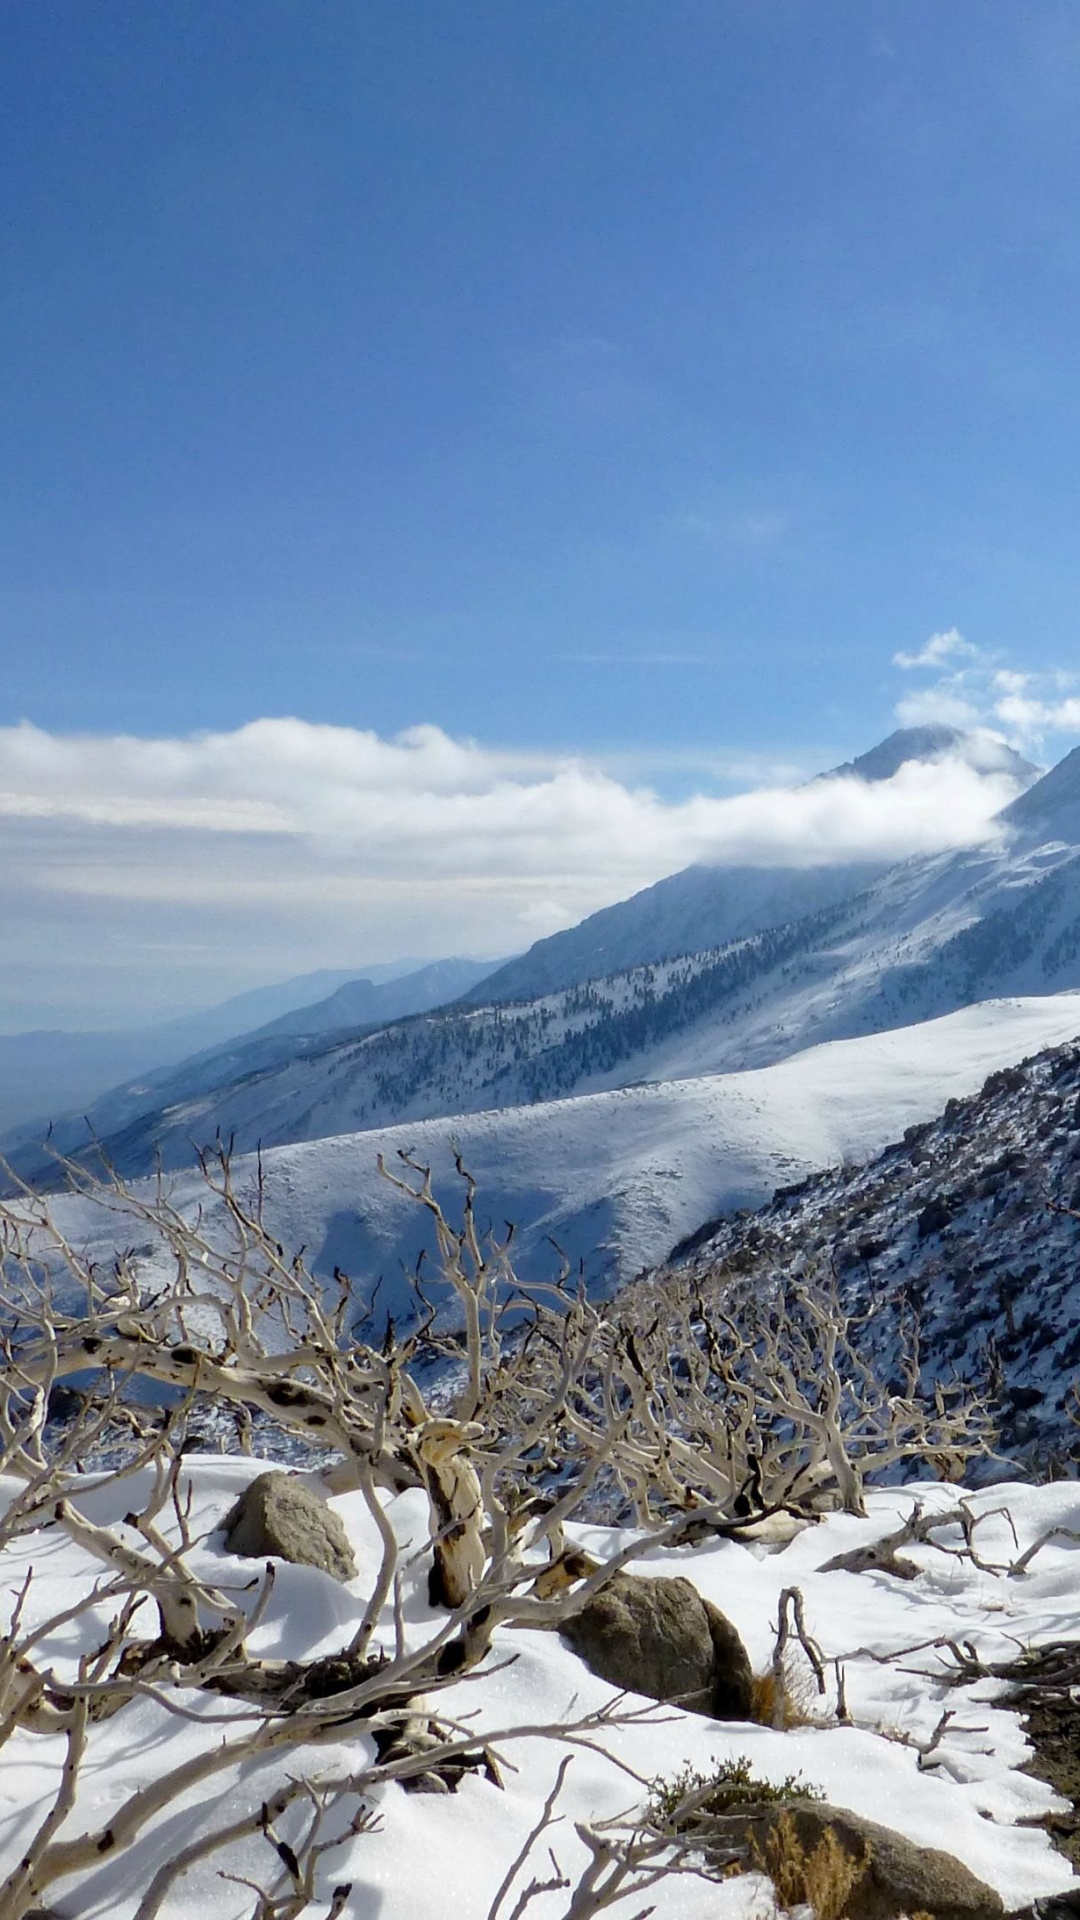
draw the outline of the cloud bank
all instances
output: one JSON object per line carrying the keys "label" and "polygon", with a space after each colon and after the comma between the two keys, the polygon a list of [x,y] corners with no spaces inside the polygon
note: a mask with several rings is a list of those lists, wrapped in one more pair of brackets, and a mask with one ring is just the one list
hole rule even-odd
{"label": "cloud bank", "polygon": [[1080,687],[1080,674],[1055,670],[1037,672],[1012,670],[1002,665],[997,655],[966,640],[955,628],[933,634],[917,653],[897,652],[892,663],[903,671],[939,671],[939,678],[902,698],[895,708],[901,726],[943,724],[965,729],[985,727],[1001,729],[1019,749],[1038,754],[1048,737],[1080,734],[1080,694],[1071,690]]}
{"label": "cloud bank", "polygon": [[[421,725],[386,741],[373,733],[288,719],[263,719],[231,732],[161,740],[53,736],[27,724],[0,730],[0,815],[40,821],[70,819],[97,827],[308,839],[348,857],[351,872],[504,878],[523,873],[639,874],[701,860],[757,864],[828,864],[852,859],[898,857],[976,840],[1014,789],[988,780],[960,761],[905,766],[892,781],[869,786],[855,778],[668,802],[648,788],[627,786],[588,760],[499,752]],[[198,875],[177,873],[177,885],[198,887]]]}
{"label": "cloud bank", "polygon": [[168,739],[60,737],[27,724],[0,730],[0,872],[8,908],[0,997],[8,1026],[42,1023],[41,1006],[56,1007],[51,1024],[63,1024],[80,1002],[148,1017],[214,999],[244,985],[324,965],[351,965],[391,958],[400,952],[506,954],[692,862],[807,865],[886,860],[978,841],[993,833],[992,816],[1016,791],[1009,780],[949,759],[932,766],[907,765],[890,781],[871,786],[846,777],[795,788],[772,786],[723,798],[701,793],[673,802],[585,758],[497,751],[423,724],[393,737],[288,719],[259,719],[234,731]]}

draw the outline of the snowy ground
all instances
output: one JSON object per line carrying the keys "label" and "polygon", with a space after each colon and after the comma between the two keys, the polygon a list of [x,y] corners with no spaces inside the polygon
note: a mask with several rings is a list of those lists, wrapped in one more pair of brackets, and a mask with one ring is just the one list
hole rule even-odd
{"label": "snowy ground", "polygon": [[[1080,991],[1056,995],[985,1002],[937,1020],[810,1049],[767,1069],[644,1085],[556,1102],[329,1138],[267,1151],[264,1157],[269,1224],[290,1251],[302,1245],[313,1271],[326,1276],[338,1264],[364,1292],[382,1275],[381,1306],[402,1312],[398,1277],[431,1242],[426,1218],[392,1190],[375,1169],[379,1151],[392,1163],[400,1147],[412,1149],[434,1168],[441,1198],[455,1198],[451,1143],[456,1141],[478,1182],[480,1215],[499,1231],[514,1221],[519,1269],[527,1278],[551,1272],[553,1238],[598,1288],[630,1277],[665,1257],[675,1242],[724,1210],[763,1203],[777,1187],[847,1160],[865,1161],[914,1123],[932,1119],[953,1098],[975,1093],[990,1072],[1080,1034]],[[56,1210],[69,1235],[101,1250],[142,1237],[78,1202],[63,1201]],[[189,1211],[208,1197],[196,1175],[174,1175],[171,1188],[180,1207]],[[236,1163],[239,1181],[253,1179],[251,1156]]]}
{"label": "snowy ground", "polygon": [[[641,1805],[649,1778],[745,1754],[763,1778],[800,1772],[834,1801],[955,1854],[1001,1893],[1007,1909],[1072,1884],[1071,1871],[1039,1829],[1017,1824],[1055,1805],[1050,1789],[1018,1770],[1027,1750],[1016,1716],[991,1700],[993,1684],[945,1692],[933,1677],[943,1657],[923,1644],[939,1637],[969,1640],[987,1660],[1009,1660],[1021,1645],[1078,1636],[1077,1545],[1064,1539],[1045,1546],[1020,1578],[982,1570],[928,1547],[909,1550],[923,1570],[915,1581],[817,1570],[828,1558],[888,1531],[911,1506],[908,1494],[873,1494],[869,1520],[832,1516],[771,1558],[729,1542],[649,1554],[638,1564],[640,1574],[683,1573],[735,1620],[757,1670],[768,1664],[780,1590],[794,1583],[804,1593],[808,1626],[829,1658],[844,1657],[853,1728],[825,1725],[784,1733],[659,1709],[646,1726],[611,1728],[573,1756],[561,1805],[563,1820],[545,1839],[571,1879],[586,1857],[573,1825]],[[506,1789],[467,1776],[453,1798],[408,1795],[394,1782],[376,1789],[382,1827],[328,1854],[313,1915],[324,1916],[333,1886],[353,1882],[343,1913],[357,1920],[484,1920],[504,1874],[539,1815],[565,1750],[547,1739],[502,1740]],[[176,1690],[194,1718],[178,1718],[146,1699],[92,1729],[80,1794],[64,1837],[98,1823],[136,1788],[220,1737],[237,1703]],[[471,1713],[476,1733],[569,1720],[603,1704],[611,1695],[553,1635],[503,1629],[489,1659],[499,1669],[440,1695],[440,1713]],[[299,1766],[296,1752],[197,1788],[129,1851],[97,1868],[76,1892],[58,1885],[48,1903],[77,1920],[131,1920],[152,1871],[205,1826],[236,1818]],[[253,1638],[253,1652],[299,1658],[339,1649],[356,1630],[377,1557],[374,1529],[357,1495],[334,1501],[356,1546],[361,1575],[348,1588],[313,1570],[280,1566],[270,1609]],[[55,1737],[19,1731],[0,1750],[0,1873],[9,1872],[55,1788],[62,1745]],[[1080,1528],[1080,1487],[1060,1483],[1038,1489],[1017,1485],[968,1496],[973,1511],[1009,1510],[978,1529],[981,1556],[1004,1567],[1052,1526]],[[0,1597],[6,1610],[29,1568],[35,1571],[25,1618],[42,1619],[89,1587],[97,1570],[55,1528],[47,1527],[9,1546],[3,1558]],[[214,1529],[257,1462],[196,1455],[186,1465],[195,1531],[210,1535],[190,1559],[209,1579],[234,1588],[251,1578],[252,1565],[227,1555]],[[217,1872],[264,1876],[275,1863],[262,1837],[191,1873],[161,1911],[170,1919],[240,1920],[251,1913],[252,1895]],[[747,1920],[770,1911],[760,1879],[746,1877],[719,1887],[683,1877],[650,1893],[659,1920]],[[105,1625],[102,1611],[52,1632],[38,1656],[61,1677]],[[312,1774],[341,1776],[370,1757],[370,1740],[362,1737],[305,1753]],[[80,1492],[79,1503],[98,1522],[118,1523],[137,1491],[129,1481]],[[388,1502],[402,1544],[421,1549],[427,1534],[423,1499],[410,1492]],[[409,1636],[430,1631],[422,1558],[407,1575],[404,1612]],[[915,1749],[894,1736],[927,1741],[945,1704],[956,1712],[929,1768],[920,1770]],[[529,1909],[530,1920],[560,1920],[568,1895],[541,1896]],[[578,1528],[593,1550],[608,1551],[624,1537]],[[932,1488],[922,1494],[941,1511],[956,1504],[956,1489]],[[543,1849],[523,1877],[551,1870]],[[924,1648],[883,1665],[868,1656]]]}

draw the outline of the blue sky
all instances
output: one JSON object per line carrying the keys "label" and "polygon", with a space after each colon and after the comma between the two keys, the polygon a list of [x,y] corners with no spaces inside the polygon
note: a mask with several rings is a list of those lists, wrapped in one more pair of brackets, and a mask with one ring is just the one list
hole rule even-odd
{"label": "blue sky", "polygon": [[[969,712],[1053,759],[1080,735],[1070,695],[1080,571],[1077,519],[1080,434],[1080,14],[1064,0],[467,0],[169,1],[6,0],[0,18],[0,623],[3,724],[63,734],[183,739],[275,716],[393,737],[429,725],[503,755],[583,755],[620,782],[647,781],[671,802],[849,756],[890,730],[898,701]],[[976,651],[905,671],[892,661],[955,629]],[[91,865],[131,870],[131,822],[113,820],[112,852],[96,841]],[[92,858],[48,843],[42,861],[57,874]],[[249,984],[251,952],[226,981]]]}

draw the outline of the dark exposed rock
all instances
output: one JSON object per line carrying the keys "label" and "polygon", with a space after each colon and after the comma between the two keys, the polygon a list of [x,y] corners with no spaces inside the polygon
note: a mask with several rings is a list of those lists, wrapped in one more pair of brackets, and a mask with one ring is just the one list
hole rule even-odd
{"label": "dark exposed rock", "polygon": [[65,1423],[78,1417],[86,1403],[86,1395],[82,1390],[62,1381],[56,1381],[49,1389],[47,1401],[47,1419],[51,1422]]}
{"label": "dark exposed rock", "polygon": [[922,1847],[894,1831],[829,1803],[794,1799],[788,1802],[747,1805],[720,1817],[716,1823],[716,1840],[725,1847],[753,1840],[764,1855],[771,1834],[784,1814],[789,1814],[805,1852],[811,1853],[830,1827],[846,1852],[866,1865],[863,1876],[847,1899],[846,1920],[901,1920],[901,1916],[924,1913],[934,1920],[999,1920],[1005,1911],[1000,1897],[954,1857],[938,1849]]}
{"label": "dark exposed rock", "polygon": [[434,1721],[424,1723],[404,1722],[379,1728],[374,1735],[379,1763],[385,1765],[421,1758],[427,1753],[433,1756],[432,1767],[400,1776],[399,1783],[406,1792],[433,1794],[455,1793],[462,1778],[468,1773],[481,1772],[490,1783],[501,1788],[503,1783],[495,1758],[486,1748],[446,1756],[445,1749],[453,1741],[454,1735]]}
{"label": "dark exposed rock", "polygon": [[[344,1653],[324,1656],[307,1663],[288,1660],[253,1660],[231,1663],[222,1671],[211,1672],[204,1683],[207,1688],[231,1697],[256,1701],[277,1712],[293,1709],[305,1701],[332,1700],[336,1695],[351,1692],[377,1678],[388,1662],[383,1653],[369,1658]],[[385,1709],[386,1701],[375,1696],[355,1712],[364,1718]]]}
{"label": "dark exposed rock", "polygon": [[357,1565],[341,1520],[320,1497],[293,1475],[273,1470],[257,1477],[246,1488],[224,1521],[228,1550],[245,1557],[261,1558],[274,1555],[292,1563],[316,1567],[345,1582],[356,1577]]}
{"label": "dark exposed rock", "polygon": [[1076,1872],[1080,1867],[1080,1642],[1066,1641],[1030,1646],[1014,1661],[992,1668],[995,1677],[1010,1682],[1007,1704],[1020,1715],[1033,1752],[1024,1769],[1048,1783],[1069,1805],[1044,1815],[1040,1820],[1058,1851],[1064,1854]]}
{"label": "dark exposed rock", "polygon": [[1019,1092],[1027,1083],[1028,1076],[1023,1066],[1009,1066],[991,1073],[983,1084],[980,1095],[984,1099],[990,1099],[1001,1093]]}
{"label": "dark exposed rock", "polygon": [[949,1202],[939,1197],[932,1200],[920,1211],[917,1221],[917,1232],[920,1240],[941,1232],[949,1225],[953,1217],[953,1212]]}
{"label": "dark exposed rock", "polygon": [[1080,1913],[1080,1888],[1042,1898],[1010,1915],[1009,1920],[1076,1920]]}
{"label": "dark exposed rock", "polygon": [[747,1719],[750,1715],[752,1679],[749,1658],[734,1626],[683,1577],[642,1578],[618,1571],[560,1630],[562,1638],[595,1674],[615,1686],[721,1719]]}

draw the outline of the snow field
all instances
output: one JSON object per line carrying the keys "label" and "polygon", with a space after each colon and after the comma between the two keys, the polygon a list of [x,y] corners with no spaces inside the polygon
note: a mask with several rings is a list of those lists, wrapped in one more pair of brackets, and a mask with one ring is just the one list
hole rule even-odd
{"label": "snow field", "polygon": [[[430,1243],[428,1224],[377,1172],[378,1153],[395,1166],[399,1149],[411,1150],[435,1170],[436,1190],[452,1215],[459,1187],[452,1167],[455,1142],[477,1180],[480,1224],[516,1223],[515,1258],[524,1277],[547,1276],[558,1266],[552,1239],[600,1290],[664,1259],[676,1241],[725,1209],[761,1205],[778,1186],[849,1159],[867,1160],[911,1125],[937,1116],[950,1098],[976,1093],[989,1073],[1080,1034],[1080,991],[1057,995],[986,1002],[922,1024],[814,1047],[773,1067],[732,1074],[711,1074],[546,1103],[268,1149],[264,1155],[268,1224],[290,1250],[303,1244],[312,1271],[325,1277],[339,1264],[365,1296],[381,1276],[380,1311],[408,1312],[409,1299],[400,1277]],[[142,1241],[146,1232],[80,1199],[60,1198],[54,1212],[69,1235],[107,1259],[112,1246]],[[172,1176],[173,1201],[187,1214],[201,1207],[211,1233],[224,1231],[220,1213],[196,1173]],[[233,1162],[240,1190],[254,1182],[255,1160],[249,1156]]]}
{"label": "snow field", "polygon": [[[1040,1488],[1012,1484],[965,1496],[974,1513],[1008,1512],[978,1528],[979,1555],[1003,1571],[985,1572],[930,1547],[911,1548],[919,1579],[818,1571],[829,1558],[892,1530],[911,1508],[911,1495],[898,1490],[870,1494],[868,1520],[831,1515],[775,1556],[726,1541],[646,1554],[633,1568],[643,1577],[681,1572],[728,1614],[743,1635],[757,1671],[770,1660],[780,1591],[793,1584],[803,1592],[808,1627],[829,1660],[843,1657],[853,1726],[807,1727],[780,1734],[756,1725],[720,1723],[626,1696],[625,1706],[648,1711],[647,1723],[607,1727],[574,1752],[555,1826],[516,1885],[549,1872],[548,1844],[572,1881],[585,1861],[573,1822],[612,1817],[642,1804],[649,1779],[745,1754],[763,1778],[799,1772],[836,1802],[957,1855],[1001,1893],[1007,1908],[1072,1884],[1071,1870],[1039,1829],[1017,1825],[1057,1804],[1050,1789],[1018,1769],[1028,1754],[1017,1717],[993,1699],[994,1683],[946,1690],[936,1677],[952,1663],[926,1642],[969,1639],[985,1660],[1010,1660],[1023,1644],[1077,1637],[1077,1545],[1064,1539],[1046,1545],[1019,1579],[1003,1570],[1054,1525],[1080,1530],[1080,1487],[1060,1483]],[[407,1794],[394,1782],[373,1789],[381,1829],[349,1840],[326,1856],[319,1893],[350,1880],[349,1920],[486,1920],[495,1890],[539,1815],[567,1747],[531,1737],[499,1742],[506,1790],[469,1775],[452,1798]],[[100,1865],[78,1888],[60,1882],[48,1902],[73,1920],[131,1920],[154,1869],[201,1831],[239,1817],[288,1776],[350,1776],[373,1755],[370,1737],[361,1736],[236,1767],[204,1782],[159,1818],[130,1850]],[[134,1790],[243,1725],[244,1704],[177,1688],[183,1719],[146,1698],[92,1728],[77,1804],[63,1837],[95,1827]],[[439,1695],[434,1708],[443,1719],[463,1718],[478,1738],[503,1730],[570,1722],[613,1698],[553,1634],[500,1629],[485,1670]],[[354,1542],[361,1574],[347,1587],[316,1571],[278,1563],[274,1592],[250,1649],[265,1657],[306,1659],[339,1649],[355,1632],[378,1560],[377,1535],[358,1494],[332,1501]],[[227,1553],[215,1528],[260,1461],[189,1455],[182,1478],[192,1497],[193,1569],[252,1605],[260,1568]],[[0,1568],[0,1604],[8,1616],[28,1567],[35,1571],[23,1619],[40,1622],[91,1588],[101,1569],[48,1525],[8,1546]],[[19,1730],[0,1749],[0,1874],[10,1871],[55,1789],[63,1741]],[[196,1869],[177,1886],[161,1911],[165,1920],[246,1920],[253,1896],[218,1872],[264,1877],[276,1864],[265,1840],[254,1836]],[[760,1877],[748,1876],[720,1887],[680,1876],[649,1893],[659,1920],[751,1920],[770,1911]],[[386,1502],[403,1549],[405,1626],[411,1645],[438,1623],[425,1604],[427,1503],[408,1492]],[[35,1655],[61,1679],[81,1652],[100,1642],[114,1601],[54,1631]],[[117,1525],[137,1501],[140,1486],[133,1479],[76,1488],[79,1506],[99,1523]],[[927,1743],[946,1706],[956,1713],[925,1771],[901,1736]],[[606,1557],[628,1536],[580,1526],[573,1537]],[[529,1920],[561,1920],[569,1895],[553,1892],[532,1903]],[[955,1507],[958,1490],[931,1486],[920,1495],[936,1511]],[[393,1621],[385,1618],[378,1635],[392,1647]],[[922,1649],[882,1664],[870,1656]],[[614,1913],[637,1911],[630,1897]]]}

